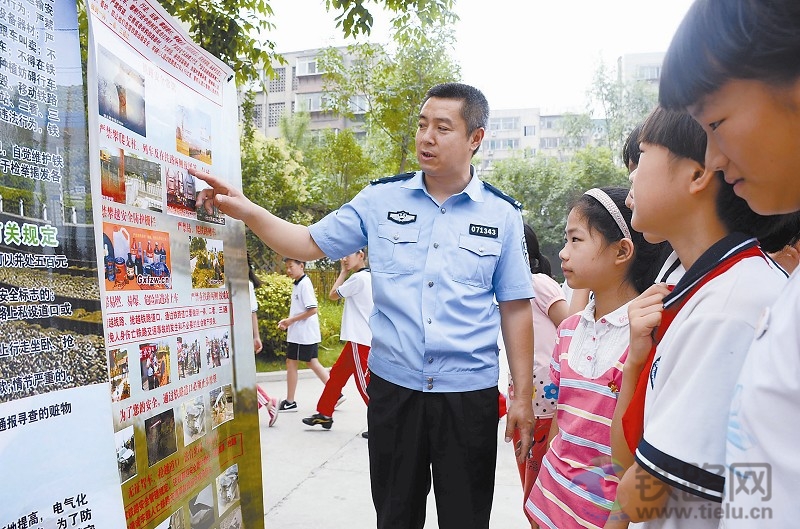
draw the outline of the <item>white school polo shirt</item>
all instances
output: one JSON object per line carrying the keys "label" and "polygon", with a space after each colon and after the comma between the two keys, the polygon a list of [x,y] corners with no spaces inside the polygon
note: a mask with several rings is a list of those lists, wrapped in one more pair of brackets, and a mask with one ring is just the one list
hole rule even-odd
{"label": "white school polo shirt", "polygon": [[340,335],[341,340],[369,346],[371,343],[372,335],[369,325],[369,319],[373,309],[371,272],[367,267],[351,274],[336,291],[344,300],[344,305]]}
{"label": "white school polo shirt", "polygon": [[787,528],[800,526],[800,459],[798,448],[800,441],[800,274],[795,271],[775,304],[766,311],[760,322],[737,383],[728,424],[726,461],[728,473],[723,509],[731,515],[724,519],[721,528]]}
{"label": "white school polo shirt", "polygon": [[[723,274],[711,280],[686,302],[665,334],[656,351],[645,401],[644,436],[635,453],[637,463],[672,486],[672,493],[660,518],[641,524],[642,528],[716,529],[721,521],[718,516],[725,479],[725,443],[727,427],[727,415],[737,379],[761,313],[786,285],[785,276],[771,263],[759,256],[740,261]],[[716,244],[728,244],[728,238]]]}
{"label": "white school polo shirt", "polygon": [[[321,336],[318,315],[315,314],[310,317],[296,322],[289,326],[287,332],[287,342],[305,345],[321,343]],[[292,292],[292,296],[290,308],[290,317],[302,313],[311,308],[318,307],[317,300],[311,280],[307,275],[303,275],[300,279],[295,282]]]}

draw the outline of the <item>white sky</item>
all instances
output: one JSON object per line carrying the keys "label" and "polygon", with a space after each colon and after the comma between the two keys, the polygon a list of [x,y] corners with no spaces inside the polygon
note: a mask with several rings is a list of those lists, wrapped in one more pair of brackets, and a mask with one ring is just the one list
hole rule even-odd
{"label": "white sky", "polygon": [[[491,107],[496,109],[538,107],[546,111],[582,110],[586,103],[586,93],[597,65],[603,60],[610,66],[615,66],[617,57],[623,54],[665,51],[677,26],[690,5],[692,0],[456,0],[455,10],[460,18],[456,28],[457,41],[454,56],[461,67],[462,81],[480,88],[488,98]],[[271,0],[276,28],[270,35],[280,53],[352,43],[352,39],[345,40],[334,22],[335,13],[326,13],[323,0]],[[381,14],[374,4],[369,4],[376,22],[368,41],[380,43],[388,42],[388,16]]]}

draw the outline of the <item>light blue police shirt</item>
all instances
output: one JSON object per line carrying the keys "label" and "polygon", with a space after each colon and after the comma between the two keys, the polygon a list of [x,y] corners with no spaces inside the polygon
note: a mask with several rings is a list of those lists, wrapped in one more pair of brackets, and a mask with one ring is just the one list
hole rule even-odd
{"label": "light blue police shirt", "polygon": [[484,389],[497,385],[499,372],[497,343],[500,319],[499,310],[493,299],[504,301],[533,298],[534,294],[524,241],[521,213],[507,201],[492,192],[475,175],[463,191],[438,204],[427,191],[421,171],[406,179],[401,176],[379,180],[361,191],[354,199],[309,228],[312,238],[327,256],[338,259],[368,245],[375,307],[369,321],[373,336],[368,368],[379,377],[406,388],[427,392],[460,392]]}

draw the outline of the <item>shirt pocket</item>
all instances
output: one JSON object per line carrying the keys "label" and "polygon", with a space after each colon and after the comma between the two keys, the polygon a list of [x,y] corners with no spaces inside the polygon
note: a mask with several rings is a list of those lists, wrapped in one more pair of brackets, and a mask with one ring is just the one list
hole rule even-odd
{"label": "shirt pocket", "polygon": [[502,244],[496,240],[461,234],[459,238],[458,249],[451,264],[454,281],[484,289],[490,289],[492,285],[492,280],[501,252]]}
{"label": "shirt pocket", "polygon": [[409,274],[415,270],[415,257],[418,250],[419,228],[389,224],[379,224],[377,231],[377,237],[374,242],[370,242],[370,266],[372,271],[380,273]]}

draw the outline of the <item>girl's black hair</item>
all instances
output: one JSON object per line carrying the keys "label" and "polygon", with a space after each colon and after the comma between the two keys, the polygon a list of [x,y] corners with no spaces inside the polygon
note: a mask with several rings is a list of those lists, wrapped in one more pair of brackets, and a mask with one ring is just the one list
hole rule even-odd
{"label": "girl's black hair", "polygon": [[787,86],[800,78],[800,4],[797,0],[696,0],[687,13],[675,34],[669,47],[662,66],[659,90],[659,103],[667,108],[682,109],[699,102],[731,79],[758,80],[776,86]]}
{"label": "girl's black hair", "polygon": [[552,277],[552,269],[549,260],[541,253],[538,239],[532,227],[527,224],[524,224],[524,235],[529,257],[529,264],[531,273],[541,273],[546,275]]}
{"label": "girl's black hair", "polygon": [[640,156],[641,152],[639,146],[640,141],[639,138],[642,127],[642,124],[638,124],[628,135],[622,149],[622,155],[623,163],[627,171],[631,162],[638,166]]}
{"label": "girl's black hair", "polygon": [[[732,186],[724,181],[723,174],[719,171],[716,175],[720,183],[720,188],[716,198],[716,208],[718,217],[729,232],[739,232],[756,237],[766,251],[776,251],[788,243],[792,235],[798,214],[774,215],[765,216],[754,213],[745,200],[735,194]],[[690,159],[705,167],[705,154],[707,142],[707,135],[700,125],[685,111],[668,110],[658,106],[646,119],[639,137],[640,142],[665,147],[674,156]]]}
{"label": "girl's black hair", "polygon": [[257,277],[254,271],[254,267],[251,260],[249,253],[247,256],[248,264],[248,273],[249,281],[253,283],[254,288],[258,288],[262,285],[262,281]]}
{"label": "girl's black hair", "polygon": [[[632,211],[624,204],[629,190],[621,187],[604,187],[600,189],[606,193],[616,205],[622,215],[631,235],[634,248],[634,255],[626,274],[626,278],[634,287],[640,293],[653,284],[662,262],[659,258],[662,252],[663,243],[653,244],[646,241],[641,233],[634,230],[631,225]],[[584,194],[577,198],[570,209],[576,210],[584,218],[591,229],[601,234],[609,244],[623,239],[624,235],[609,211],[596,198]]]}

